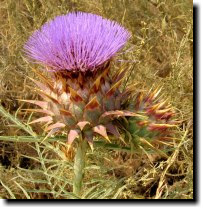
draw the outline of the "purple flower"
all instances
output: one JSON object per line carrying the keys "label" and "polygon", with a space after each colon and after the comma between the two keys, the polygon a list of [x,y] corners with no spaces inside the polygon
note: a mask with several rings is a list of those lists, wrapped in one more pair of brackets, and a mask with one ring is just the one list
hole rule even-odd
{"label": "purple flower", "polygon": [[56,70],[80,71],[84,72],[93,71],[98,67],[114,56],[124,45],[130,36],[128,31],[117,23],[104,18],[100,16],[88,13],[78,12],[76,13],[70,13],[66,15],[58,16],[51,21],[43,25],[39,30],[35,31],[24,46],[27,56],[40,63],[44,64],[51,70],[58,71]]}

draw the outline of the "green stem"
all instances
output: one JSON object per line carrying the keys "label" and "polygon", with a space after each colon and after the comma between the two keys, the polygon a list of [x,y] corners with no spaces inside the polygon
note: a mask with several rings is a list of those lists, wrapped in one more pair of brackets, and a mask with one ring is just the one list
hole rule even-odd
{"label": "green stem", "polygon": [[76,153],[74,161],[74,172],[73,189],[73,193],[79,197],[80,197],[81,193],[82,183],[84,175],[85,162],[86,154],[86,141],[84,140],[80,140]]}

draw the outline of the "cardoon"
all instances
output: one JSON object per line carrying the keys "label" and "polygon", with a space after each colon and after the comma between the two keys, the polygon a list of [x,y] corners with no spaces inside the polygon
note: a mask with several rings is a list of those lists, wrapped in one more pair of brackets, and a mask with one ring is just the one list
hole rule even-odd
{"label": "cardoon", "polygon": [[161,140],[168,135],[167,129],[175,125],[171,119],[173,112],[169,106],[158,98],[158,90],[149,93],[145,95],[138,92],[136,96],[132,97],[131,93],[136,90],[128,88],[122,91],[119,88],[125,75],[125,68],[114,74],[111,73],[111,62],[115,57],[117,52],[122,49],[125,44],[130,37],[130,33],[124,28],[116,22],[102,18],[101,16],[87,13],[78,12],[56,17],[55,19],[45,24],[30,37],[24,48],[28,57],[34,61],[43,65],[46,72],[35,71],[41,80],[41,82],[32,79],[38,88],[37,90],[42,99],[41,101],[25,100],[40,107],[32,111],[43,113],[44,116],[31,122],[47,122],[46,132],[50,136],[65,131],[67,134],[67,142],[70,146],[75,141],[77,145],[77,149],[74,166],[75,177],[73,187],[74,193],[80,195],[81,186],[83,174],[83,169],[85,165],[85,155],[88,143],[92,149],[95,136],[99,136],[110,142],[119,139],[124,143],[129,142],[136,145],[138,138]]}

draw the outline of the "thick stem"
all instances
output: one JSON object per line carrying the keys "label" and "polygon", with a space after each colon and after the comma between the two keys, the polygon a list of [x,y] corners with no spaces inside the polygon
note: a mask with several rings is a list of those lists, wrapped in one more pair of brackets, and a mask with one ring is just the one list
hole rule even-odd
{"label": "thick stem", "polygon": [[84,175],[85,160],[86,156],[86,141],[84,140],[80,140],[76,153],[74,161],[74,172],[73,189],[73,193],[79,197],[80,197],[81,193],[82,183]]}

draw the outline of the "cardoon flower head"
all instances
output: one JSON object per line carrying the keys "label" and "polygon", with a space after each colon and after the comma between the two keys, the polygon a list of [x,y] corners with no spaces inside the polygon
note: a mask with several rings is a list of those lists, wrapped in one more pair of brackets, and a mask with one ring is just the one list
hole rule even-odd
{"label": "cardoon flower head", "polygon": [[59,16],[44,25],[38,30],[34,32],[24,47],[28,56],[36,61],[41,63],[48,67],[51,70],[56,71],[65,70],[73,72],[82,72],[93,71],[110,59],[122,48],[130,36],[129,32],[117,23],[113,21],[104,18],[100,16],[89,13],[75,12],[65,15]]}
{"label": "cardoon flower head", "polygon": [[132,145],[130,149],[147,145],[153,147],[147,140],[161,141],[168,137],[168,129],[174,127],[174,121],[171,119],[174,113],[169,105],[158,97],[160,90],[151,91],[147,94],[140,92],[135,93],[136,88],[132,86],[120,91],[119,88],[121,86],[125,76],[126,68],[122,66],[120,70],[114,73],[110,71],[111,69],[109,63],[111,59],[124,45],[130,36],[129,32],[117,23],[92,14],[78,12],[60,16],[42,26],[42,28],[34,33],[25,45],[25,49],[28,56],[36,61],[45,65],[49,71],[54,71],[48,73],[36,72],[41,81],[31,79],[37,86],[36,92],[41,96],[41,100],[24,100],[30,103],[37,105],[38,109],[29,109],[27,110],[44,114],[43,116],[32,121],[30,124],[37,123],[46,123],[44,132],[48,132],[46,138],[52,135],[63,133],[67,133],[67,142],[70,147],[76,140],[77,148],[75,159],[74,170],[75,178],[73,184],[73,192],[78,196],[80,195],[82,178],[84,173],[86,146],[87,142],[93,150],[95,137],[104,139],[107,143],[120,141],[120,145],[128,142]]}

